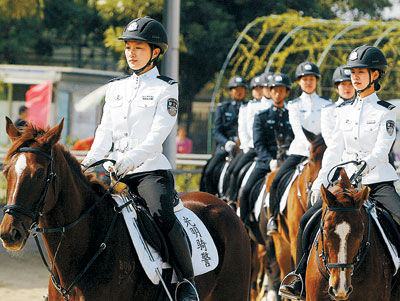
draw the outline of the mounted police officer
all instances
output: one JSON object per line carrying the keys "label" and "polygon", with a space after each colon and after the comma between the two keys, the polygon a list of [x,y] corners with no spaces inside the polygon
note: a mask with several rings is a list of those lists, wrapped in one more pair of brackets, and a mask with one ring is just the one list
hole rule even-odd
{"label": "mounted police officer", "polygon": [[[330,170],[342,161],[358,160],[367,162],[366,168],[362,173],[362,184],[370,188],[369,198],[386,208],[395,218],[400,219],[400,197],[396,192],[393,182],[399,179],[394,167],[389,163],[388,155],[396,136],[396,130],[395,126],[396,116],[393,105],[379,99],[376,93],[380,88],[380,81],[387,70],[387,62],[384,54],[376,47],[365,45],[353,49],[347,60],[347,65],[343,68],[351,70],[351,81],[357,92],[356,100],[342,103],[337,110],[336,124],[331,142],[324,154],[322,166],[317,178],[313,183],[310,200],[313,205],[303,216],[301,220],[311,216],[308,211],[315,212],[323,205],[320,196],[321,185],[328,187],[327,176]],[[290,284],[282,286],[281,291],[294,296],[299,296],[301,288],[301,282],[300,277],[304,278],[306,268],[307,246],[303,246],[300,250],[298,245],[297,261],[299,264],[295,272],[297,276]],[[346,172],[352,175],[358,167],[347,165]]]}
{"label": "mounted police officer", "polygon": [[236,203],[238,190],[240,186],[238,177],[239,173],[246,164],[254,159],[256,155],[253,139],[253,128],[254,118],[257,113],[270,107],[273,101],[264,97],[263,88],[265,84],[265,78],[263,74],[253,78],[250,83],[250,88],[253,98],[247,105],[242,105],[239,112],[238,125],[238,132],[240,143],[241,152],[233,159],[227,171],[225,179],[227,188],[225,194],[229,202]]}
{"label": "mounted police officer", "polygon": [[332,138],[336,120],[336,109],[344,102],[352,101],[355,96],[355,90],[351,83],[351,79],[350,76],[351,72],[349,69],[345,69],[341,66],[336,68],[334,72],[332,77],[332,81],[334,85],[339,96],[336,102],[326,105],[321,111],[321,132],[326,144],[328,144]]}
{"label": "mounted police officer", "polygon": [[270,187],[270,212],[271,216],[267,226],[267,233],[271,234],[277,231],[277,223],[276,218],[279,212],[279,205],[280,201],[276,194],[278,185],[282,177],[289,171],[295,168],[301,162],[308,158],[311,145],[306,138],[302,128],[303,128],[315,134],[321,134],[321,109],[331,101],[321,97],[316,93],[317,83],[320,77],[319,68],[313,63],[307,61],[298,65],[296,69],[296,77],[303,92],[300,97],[293,100],[288,104],[289,118],[295,137],[291,144],[288,152],[289,156],[279,169]]}
{"label": "mounted police officer", "polygon": [[162,145],[176,123],[178,108],[178,86],[176,81],[160,75],[155,65],[160,55],[168,49],[167,33],[161,23],[149,17],[143,17],[131,21],[125,28],[119,39],[125,41],[125,55],[128,65],[133,71],[132,75],[116,79],[108,85],[102,119],[96,131],[94,142],[91,149],[82,163],[83,166],[88,166],[106,156],[113,142],[114,150],[108,157],[116,160],[115,166],[117,173],[132,191],[144,199],[152,215],[167,239],[170,250],[173,265],[179,279],[182,283],[177,292],[178,300],[199,300],[194,284],[194,277],[189,246],[185,237],[183,228],[175,216],[173,206],[174,182],[169,161],[162,153]]}
{"label": "mounted police officer", "polygon": [[253,131],[254,139],[254,144],[257,156],[256,160],[256,164],[241,192],[239,197],[240,209],[240,216],[246,225],[251,225],[251,214],[255,200],[249,200],[250,193],[256,183],[268,173],[276,169],[277,165],[276,158],[278,145],[277,142],[284,143],[285,139],[289,136],[293,137],[293,133],[289,121],[288,111],[285,107],[285,99],[290,94],[291,82],[287,75],[282,73],[278,73],[273,75],[268,84],[270,86],[273,103],[268,109],[257,114],[254,119]]}
{"label": "mounted police officer", "polygon": [[244,78],[240,76],[233,76],[228,83],[229,92],[231,99],[225,102],[218,104],[216,112],[214,131],[214,138],[216,142],[216,149],[214,154],[207,164],[204,171],[203,179],[206,191],[212,194],[217,194],[217,184],[214,180],[214,173],[216,169],[234,149],[238,139],[238,119],[240,106],[246,103],[244,101],[246,94],[247,84]]}

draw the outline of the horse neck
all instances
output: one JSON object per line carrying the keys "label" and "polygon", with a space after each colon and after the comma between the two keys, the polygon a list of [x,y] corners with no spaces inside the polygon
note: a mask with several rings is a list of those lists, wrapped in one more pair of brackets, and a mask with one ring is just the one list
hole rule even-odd
{"label": "horse neck", "polygon": [[[49,190],[50,193],[46,199],[47,203],[51,197],[52,199],[53,208],[45,213],[40,221],[40,226],[46,228],[56,228],[68,225],[77,220],[88,206],[87,201],[92,193],[87,185],[77,177],[69,167],[66,159],[59,148],[54,154],[54,170],[57,176],[56,178],[55,191]],[[51,261],[53,261],[57,248],[61,248],[56,257],[55,266],[61,281],[67,283],[72,281],[81,268],[76,266],[76,261],[87,251],[91,244],[90,225],[91,217],[86,217],[76,225],[69,229],[64,233],[58,232],[49,234],[45,233],[44,240]]]}

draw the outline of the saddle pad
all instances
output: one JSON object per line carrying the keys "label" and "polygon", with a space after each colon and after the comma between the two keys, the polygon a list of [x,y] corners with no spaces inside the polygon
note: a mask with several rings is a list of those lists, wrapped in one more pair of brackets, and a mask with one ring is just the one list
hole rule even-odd
{"label": "saddle pad", "polygon": [[[396,275],[398,270],[400,266],[400,259],[398,254],[398,250],[396,250],[396,248],[390,241],[385,233],[383,228],[380,223],[378,219],[377,213],[375,207],[373,207],[371,211],[371,215],[373,220],[374,220],[375,224],[378,228],[381,234],[387,248],[392,258],[395,269],[395,271],[393,275]],[[367,207],[371,205],[369,201],[368,201],[363,205]]]}
{"label": "saddle pad", "polygon": [[[192,259],[194,274],[196,276],[206,273],[215,269],[219,262],[218,252],[214,242],[209,232],[201,220],[197,216],[197,215],[183,205],[182,200],[175,208],[175,214],[177,218],[186,232],[192,247]],[[149,279],[156,285],[160,282],[159,275],[162,275],[162,269],[172,267],[167,263],[163,262],[159,253],[145,242],[139,230],[136,220],[136,214],[132,206],[127,206],[122,211],[126,225],[130,234],[131,238],[139,259]],[[127,202],[125,197],[120,195],[113,195],[114,201],[120,206]],[[177,280],[175,272],[171,282],[176,284]]]}
{"label": "saddle pad", "polygon": [[223,195],[223,193],[224,179],[230,162],[228,161],[227,160],[224,164],[223,168],[220,175],[218,183],[218,191],[220,195]]}
{"label": "saddle pad", "polygon": [[265,181],[262,187],[253,209],[256,220],[259,221],[260,213],[261,215],[261,210],[263,207],[264,201],[266,198],[266,184]]}
{"label": "saddle pad", "polygon": [[305,160],[297,165],[294,173],[289,183],[286,187],[284,194],[282,196],[280,203],[280,213],[282,214],[286,207],[287,203],[287,201],[290,190],[293,183],[296,179],[302,172],[304,168],[308,162],[308,160]]}

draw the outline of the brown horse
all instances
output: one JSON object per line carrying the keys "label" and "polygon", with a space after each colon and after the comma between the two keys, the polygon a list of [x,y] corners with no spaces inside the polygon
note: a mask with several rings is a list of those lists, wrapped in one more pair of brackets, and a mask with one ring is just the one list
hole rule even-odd
{"label": "brown horse", "polygon": [[388,300],[400,300],[400,290],[398,286],[392,290],[392,284],[394,268],[390,257],[385,249],[384,243],[380,236],[379,231],[368,215],[367,210],[363,205],[368,198],[369,188],[365,187],[358,193],[352,186],[343,168],[340,173],[341,179],[338,184],[328,190],[322,186],[321,191],[323,202],[323,210],[320,231],[315,241],[309,258],[306,275],[306,290],[307,300]]}
{"label": "brown horse", "polygon": [[[61,229],[61,232],[44,232],[43,237],[50,261],[55,264],[50,266],[56,282],[65,289],[57,289],[49,280],[49,300],[99,300],[155,300],[163,289],[153,285],[146,275],[141,265],[122,216],[114,211],[115,204],[110,197],[104,197],[106,189],[90,176],[84,175],[78,162],[63,146],[57,143],[61,134],[63,122],[49,130],[45,131],[29,125],[20,133],[7,117],[6,131],[13,142],[5,160],[4,172],[7,179],[7,198],[6,213],[1,224],[0,236],[6,249],[18,251],[22,249],[31,231],[31,225],[37,219],[41,228]],[[182,196],[183,204],[200,217],[210,232],[217,246],[220,262],[215,270],[195,278],[201,300],[246,300],[249,292],[250,260],[250,249],[249,240],[245,229],[230,207],[222,201],[207,193],[189,193]],[[63,297],[60,292],[71,286],[70,291]],[[95,205],[94,210],[88,210]],[[93,264],[87,265],[93,259]]]}
{"label": "brown horse", "polygon": [[[290,189],[285,210],[282,215],[279,215],[279,225],[278,233],[272,234],[275,248],[277,261],[279,265],[281,273],[281,279],[291,271],[292,271],[296,260],[297,237],[300,219],[307,209],[308,195],[313,182],[317,177],[321,166],[323,154],[326,149],[326,145],[321,135],[316,135],[304,129],[303,130],[308,140],[311,144],[310,155],[307,163],[302,172],[293,183]],[[267,179],[267,191],[268,191],[276,173],[271,173]],[[267,217],[264,216],[262,226],[264,227],[262,232],[266,232],[266,222]]]}

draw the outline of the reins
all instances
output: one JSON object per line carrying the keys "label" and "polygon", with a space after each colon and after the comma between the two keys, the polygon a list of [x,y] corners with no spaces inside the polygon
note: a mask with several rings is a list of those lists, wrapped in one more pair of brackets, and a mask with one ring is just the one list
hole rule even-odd
{"label": "reins", "polygon": [[[93,210],[104,200],[106,196],[111,194],[115,186],[119,183],[119,179],[111,186],[107,190],[102,196],[95,201],[92,206],[85,211],[74,221],[66,226],[51,228],[40,228],[38,225],[39,218],[43,215],[43,210],[49,186],[52,182],[55,190],[55,183],[56,175],[54,171],[53,160],[53,151],[49,154],[39,149],[26,147],[22,147],[15,153],[27,152],[41,155],[49,159],[50,161],[46,183],[40,198],[33,210],[31,210],[19,205],[8,205],[4,206],[3,210],[5,214],[10,214],[17,218],[19,213],[31,218],[33,222],[28,231],[22,222],[23,227],[28,234],[31,233],[34,238],[42,260],[50,275],[51,280],[54,286],[66,301],[70,299],[70,293],[72,289],[79,281],[100,254],[106,249],[108,241],[114,228],[118,215],[123,209],[131,204],[131,200],[120,206],[114,206],[114,212],[111,223],[101,244],[95,253],[86,265],[66,289],[61,284],[58,275],[53,272],[56,258],[66,231],[72,228],[88,217]],[[51,233],[56,233],[61,231],[61,238],[57,246],[51,266],[48,264],[38,238],[38,234]],[[104,159],[94,163],[84,170],[93,167],[108,161],[114,163],[114,160]]]}

